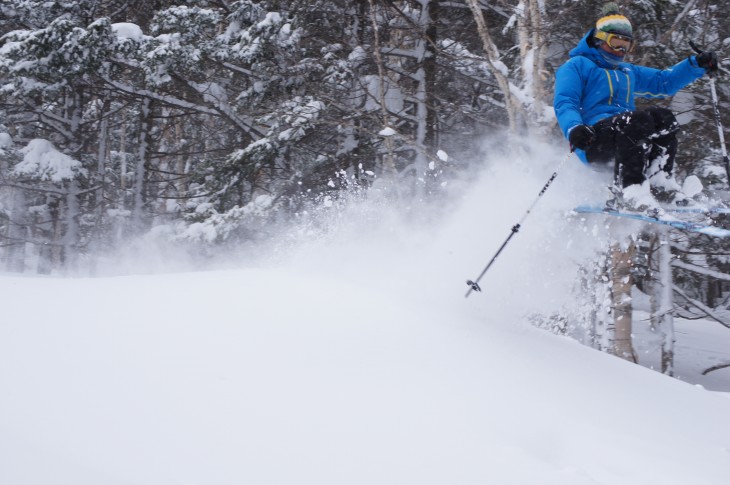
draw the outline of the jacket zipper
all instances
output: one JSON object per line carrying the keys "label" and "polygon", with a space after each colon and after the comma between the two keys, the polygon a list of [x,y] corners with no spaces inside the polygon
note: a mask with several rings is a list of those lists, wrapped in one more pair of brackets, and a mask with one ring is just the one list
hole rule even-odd
{"label": "jacket zipper", "polygon": [[[612,102],[614,95],[614,88],[612,80],[610,74],[609,70],[604,69],[607,77],[609,86],[610,94],[608,104],[612,106]],[[624,74],[627,80],[627,87],[626,100],[627,106],[630,102],[631,83],[629,75],[625,71]],[[618,72],[614,70],[614,74],[616,78],[617,84],[620,88],[620,83],[619,79]]]}
{"label": "jacket zipper", "polygon": [[611,79],[609,71],[606,69],[604,69],[605,72],[608,80],[610,95],[608,104],[611,106],[614,93],[612,80]]}

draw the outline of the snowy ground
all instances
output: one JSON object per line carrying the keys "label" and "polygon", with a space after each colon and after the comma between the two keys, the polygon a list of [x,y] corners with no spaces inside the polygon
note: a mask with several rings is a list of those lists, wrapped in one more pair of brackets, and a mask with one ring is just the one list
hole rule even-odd
{"label": "snowy ground", "polygon": [[[730,394],[730,367],[723,368],[703,375],[704,371],[714,366],[722,364],[730,364],[730,331],[717,323],[709,320],[695,320],[675,319],[676,340],[675,345],[676,354],[675,359],[675,377],[686,382],[702,386],[706,389]],[[660,355],[661,337],[651,334],[648,327],[648,314],[636,311],[634,325],[635,340],[637,344],[637,352],[640,364],[653,369],[660,369]]]}
{"label": "snowy ground", "polygon": [[[187,271],[88,278],[42,278],[0,274],[0,390],[0,484],[393,484],[646,485],[726,484],[730,473],[730,401],[725,396],[626,362],[529,326],[527,315],[571,304],[576,265],[595,250],[603,230],[567,222],[561,213],[592,189],[579,169],[568,168],[482,284],[484,292],[464,299],[466,277],[475,277],[545,182],[552,166],[495,168],[447,207],[449,216],[428,223],[408,221],[386,204],[353,208],[338,216],[337,228],[325,235],[309,230],[296,231],[273,256],[215,271]],[[680,323],[678,362],[693,360],[708,341]]]}

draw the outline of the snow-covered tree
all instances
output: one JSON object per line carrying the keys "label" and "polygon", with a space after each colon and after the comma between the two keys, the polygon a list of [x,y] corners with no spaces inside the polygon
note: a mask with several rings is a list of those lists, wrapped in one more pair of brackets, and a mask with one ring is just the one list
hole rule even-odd
{"label": "snow-covered tree", "polygon": [[[419,192],[426,197],[479,150],[486,135],[501,134],[510,126],[528,137],[556,135],[550,107],[552,73],[595,21],[597,7],[589,2],[434,0],[279,0],[120,2],[113,1],[45,2],[33,0],[9,0],[0,4],[0,108],[7,140],[0,181],[2,236],[25,240],[30,254],[52,246],[80,254],[120,243],[121,238],[167,223],[182,237],[195,239],[190,228],[204,228],[209,243],[248,239],[265,230],[265,220],[285,217],[356,186],[361,191],[386,178],[400,192]],[[639,46],[632,59],[664,67],[690,54],[688,40],[717,49],[730,38],[726,6],[715,1],[698,0],[685,3],[642,0],[623,6],[635,23]],[[680,176],[694,172],[708,188],[725,189],[725,175],[718,167],[717,134],[706,83],[700,81],[674,100],[672,106],[684,119]],[[47,181],[13,172],[32,140],[45,140],[56,151],[81,164],[73,180]],[[37,207],[45,207],[62,231],[32,230]],[[707,291],[691,296],[708,304],[723,299],[727,289],[706,282]],[[708,254],[721,254],[726,248],[696,240]],[[725,271],[721,258],[709,257],[707,269]],[[730,95],[723,82],[717,85],[722,109]]]}

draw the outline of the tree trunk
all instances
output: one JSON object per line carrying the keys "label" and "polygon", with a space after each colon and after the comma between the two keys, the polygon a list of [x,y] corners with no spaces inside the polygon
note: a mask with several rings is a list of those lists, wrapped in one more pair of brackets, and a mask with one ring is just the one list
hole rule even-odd
{"label": "tree trunk", "polygon": [[7,237],[7,249],[5,255],[6,263],[6,267],[8,271],[21,273],[25,271],[26,242],[28,230],[27,225],[28,210],[26,198],[23,189],[18,187],[9,189],[11,193],[10,198],[11,203],[10,218],[8,222]]}
{"label": "tree trunk", "polygon": [[632,346],[632,311],[631,292],[633,281],[631,272],[635,250],[635,246],[632,240],[625,249],[619,244],[614,244],[611,249],[611,277],[614,320],[612,353],[622,358],[637,363],[638,359]]}
{"label": "tree trunk", "polygon": [[523,80],[522,84],[527,92],[534,100],[530,108],[533,116],[530,116],[528,121],[535,122],[543,114],[546,96],[546,87],[543,79],[545,68],[546,43],[543,38],[542,15],[538,0],[526,0],[521,8],[517,8],[517,27]]}
{"label": "tree trunk", "polygon": [[143,227],[145,199],[145,189],[147,174],[148,157],[150,149],[150,133],[152,126],[152,102],[146,97],[142,102],[140,130],[138,142],[133,193],[134,194],[132,212],[132,231],[137,232],[141,231]]}
{"label": "tree trunk", "polygon": [[652,324],[662,337],[661,356],[661,369],[662,373],[673,376],[674,364],[674,347],[675,337],[673,315],[674,304],[673,299],[673,284],[672,263],[671,244],[668,231],[664,230],[657,236],[658,245],[657,252],[657,268],[658,274],[655,280],[655,289],[652,293],[653,301],[652,308],[657,310],[652,316]]}
{"label": "tree trunk", "polygon": [[524,119],[521,112],[522,110],[520,104],[512,94],[506,65],[500,60],[499,51],[488,30],[484,16],[479,4],[478,0],[466,0],[469,6],[476,22],[479,35],[482,41],[483,47],[488,61],[486,65],[489,71],[495,78],[501,91],[505,98],[505,106],[508,114],[510,130],[516,134],[520,124]]}
{"label": "tree trunk", "polygon": [[610,324],[611,312],[611,291],[609,286],[610,282],[608,276],[608,261],[607,252],[600,252],[598,260],[594,262],[587,272],[585,279],[585,289],[591,297],[590,313],[589,318],[589,326],[587,329],[587,337],[590,346],[601,351],[608,349],[610,344],[608,330],[614,327]]}
{"label": "tree trunk", "polygon": [[674,364],[674,347],[675,337],[673,315],[674,310],[671,241],[667,230],[662,230],[652,238],[651,247],[652,258],[650,262],[650,268],[653,272],[651,283],[651,328],[653,332],[661,336],[661,369],[662,373],[673,376]]}
{"label": "tree trunk", "polygon": [[[104,101],[101,109],[99,127],[99,137],[97,154],[96,181],[103,186],[105,179],[105,175],[110,149],[108,144],[109,140],[109,112],[111,108],[111,103],[109,98],[107,97]],[[102,190],[100,199],[103,199],[103,187]]]}
{"label": "tree trunk", "polygon": [[78,183],[72,180],[68,185],[68,191],[65,198],[65,203],[63,207],[64,233],[61,242],[63,246],[64,257],[63,260],[63,268],[65,272],[73,272],[77,270],[78,254],[78,249],[80,245],[79,211],[78,194]]}
{"label": "tree trunk", "polygon": [[431,0],[430,2],[423,4],[419,23],[425,34],[419,41],[416,50],[424,53],[421,63],[421,67],[417,74],[418,84],[416,97],[418,101],[417,116],[418,123],[417,134],[417,143],[420,161],[417,165],[420,177],[427,170],[429,155],[435,153],[438,145],[437,116],[435,109],[433,92],[436,84],[437,62],[437,51],[435,46],[438,39],[437,27],[439,11],[439,0]]}
{"label": "tree trunk", "polygon": [[[388,84],[386,78],[385,66],[381,51],[381,43],[380,26],[378,22],[375,0],[369,0],[370,10],[370,18],[373,31],[373,52],[378,71],[379,81],[379,96],[378,101],[381,109],[383,129],[392,128],[391,122],[386,103],[386,92],[388,88]],[[396,170],[393,149],[393,143],[392,136],[385,136],[385,153],[383,159],[383,173],[387,174],[392,176],[396,174]]]}

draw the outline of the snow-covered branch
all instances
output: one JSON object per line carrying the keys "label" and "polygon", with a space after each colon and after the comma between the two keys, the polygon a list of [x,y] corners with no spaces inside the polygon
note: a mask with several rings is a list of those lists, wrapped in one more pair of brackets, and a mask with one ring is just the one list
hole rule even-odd
{"label": "snow-covered branch", "polygon": [[679,268],[696,273],[711,277],[718,280],[726,281],[730,281],[730,275],[708,268],[703,267],[686,263],[682,261],[674,259],[672,263],[673,266]]}
{"label": "snow-covered branch", "polygon": [[673,291],[684,299],[688,303],[704,313],[711,319],[719,323],[725,327],[730,329],[730,324],[719,317],[714,310],[710,308],[701,302],[694,299],[690,297],[683,291],[675,285],[673,287]]}
{"label": "snow-covered branch", "polygon": [[702,375],[706,375],[711,372],[725,368],[726,368],[730,367],[730,363],[722,363],[710,367],[706,369],[702,372]]}
{"label": "snow-covered branch", "polygon": [[175,107],[185,110],[190,110],[205,114],[216,115],[220,113],[216,110],[208,107],[193,103],[168,95],[163,95],[150,90],[136,87],[116,81],[108,77],[103,77],[104,81],[118,90],[131,95],[142,98],[148,98]]}
{"label": "snow-covered branch", "polygon": [[[211,104],[215,110],[232,122],[240,129],[248,134],[254,141],[263,137],[264,135],[240,118],[235,112],[232,106],[225,101],[225,96],[213,94],[204,87],[212,84],[208,83],[204,86],[186,79],[186,83],[197,92],[201,94],[207,102]],[[219,86],[217,90],[220,95],[221,90]]]}

